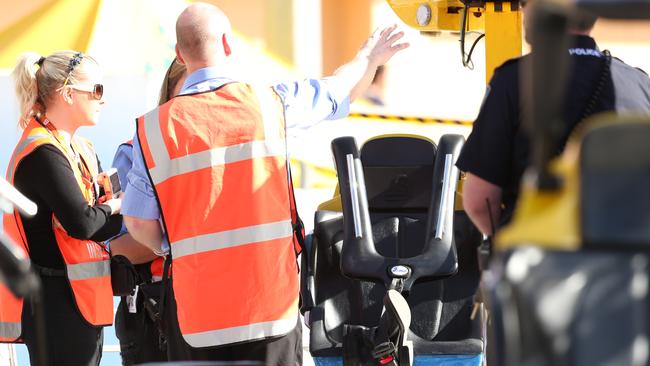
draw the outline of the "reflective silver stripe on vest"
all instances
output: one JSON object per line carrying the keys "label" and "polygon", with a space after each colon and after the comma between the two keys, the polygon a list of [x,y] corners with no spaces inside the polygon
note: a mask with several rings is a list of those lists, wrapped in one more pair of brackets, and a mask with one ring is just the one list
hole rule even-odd
{"label": "reflective silver stripe on vest", "polygon": [[286,142],[280,139],[261,141],[256,141],[224,147],[216,148],[176,158],[171,160],[162,136],[161,127],[158,117],[158,108],[144,116],[144,127],[152,158],[155,166],[149,170],[154,186],[174,176],[184,174],[211,167],[248,160],[255,158],[274,157],[284,157],[286,153]]}
{"label": "reflective silver stripe on vest", "polygon": [[76,146],[77,146],[83,151],[82,156],[86,160],[91,160],[86,162],[91,170],[91,174],[99,174],[99,163],[98,163],[92,142],[82,137],[74,136],[73,140]]}
{"label": "reflective silver stripe on vest", "polygon": [[182,334],[185,340],[191,347],[203,347],[223,345],[246,341],[256,340],[269,337],[285,335],[294,329],[297,324],[297,317],[291,317],[291,318],[268,322],[258,323],[249,325],[190,334]]}
{"label": "reflective silver stripe on vest", "polygon": [[76,280],[86,280],[86,279],[110,276],[110,260],[104,260],[102,261],[90,262],[86,263],[67,265],[66,267],[69,280],[73,281]]}
{"label": "reflective silver stripe on vest", "polygon": [[170,160],[162,134],[159,118],[159,108],[156,108],[144,116],[144,130],[145,134],[153,161],[153,164],[156,170],[162,167],[161,166],[162,162]]}
{"label": "reflective silver stripe on vest", "polygon": [[246,227],[232,230],[197,236],[172,243],[171,248],[174,261],[184,256],[210,251],[234,247],[251,243],[267,241],[275,239],[290,237],[293,235],[292,225],[290,220],[276,222]]}
{"label": "reflective silver stripe on vest", "polygon": [[17,339],[21,334],[21,323],[11,322],[0,322],[0,338]]}
{"label": "reflective silver stripe on vest", "polygon": [[15,165],[15,161],[16,157],[20,155],[27,146],[33,142],[38,139],[49,138],[51,135],[43,134],[35,134],[28,137],[24,140],[17,146],[13,155],[12,156],[8,166],[9,169],[7,173],[7,178],[13,181],[13,177]]}
{"label": "reflective silver stripe on vest", "polygon": [[283,140],[273,144],[268,141],[254,141],[252,142],[208,150],[170,160],[164,161],[161,159],[156,160],[156,166],[150,172],[154,184],[158,184],[174,176],[184,174],[211,167],[248,160],[255,158],[271,157],[276,156],[282,157],[285,153],[285,148]]}

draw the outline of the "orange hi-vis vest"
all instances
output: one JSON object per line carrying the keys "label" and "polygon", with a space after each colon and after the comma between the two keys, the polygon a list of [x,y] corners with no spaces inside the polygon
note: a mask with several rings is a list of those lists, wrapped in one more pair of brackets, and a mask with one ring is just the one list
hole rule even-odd
{"label": "orange hi-vis vest", "polygon": [[[163,275],[164,261],[164,257],[158,257],[149,263],[149,270],[151,274],[151,278],[152,282],[157,282],[162,280]],[[128,140],[122,144],[130,147],[131,149],[133,146],[133,140]],[[126,186],[126,182],[122,182],[124,188]]]}
{"label": "orange hi-vis vest", "polygon": [[[86,321],[94,326],[111,325],[113,317],[113,309],[109,253],[99,244],[90,240],[81,240],[69,236],[54,214],[52,224],[55,238],[65,263],[65,269],[78,309]],[[98,165],[92,144],[88,141],[79,137],[74,137],[72,143],[74,150],[62,143],[57,131],[49,129],[32,119],[25,129],[15,149],[8,166],[7,179],[10,183],[14,184],[14,174],[21,161],[38,147],[47,144],[55,146],[66,156],[74,173],[80,188],[89,205],[95,205],[95,195],[94,178],[98,173]],[[20,333],[20,319],[22,308],[22,300],[16,299],[4,287],[0,291],[0,341],[10,342],[18,340]],[[4,231],[28,253],[29,248],[19,213],[15,210],[13,214],[4,214],[3,219]],[[74,151],[78,152],[78,158],[75,157]]]}
{"label": "orange hi-vis vest", "polygon": [[291,199],[292,191],[288,181],[288,166],[285,133],[284,108],[279,97],[272,88],[256,88],[240,83],[232,83],[208,92],[176,97],[137,120],[137,132],[146,166],[160,205],[161,214],[170,243],[173,273],[173,288],[177,305],[177,318],[185,341],[194,348],[226,345],[284,335],[293,330],[297,323],[298,305],[298,272],[293,234]]}

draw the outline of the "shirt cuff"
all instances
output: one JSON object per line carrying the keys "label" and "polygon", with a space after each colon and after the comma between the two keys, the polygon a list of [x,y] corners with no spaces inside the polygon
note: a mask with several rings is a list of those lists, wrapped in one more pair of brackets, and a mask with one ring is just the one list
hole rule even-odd
{"label": "shirt cuff", "polygon": [[161,256],[165,256],[169,254],[170,250],[170,246],[166,235],[163,235],[163,237],[161,243],[161,249],[159,253],[157,252],[155,252],[156,255]]}
{"label": "shirt cuff", "polygon": [[339,102],[341,103],[337,105],[334,111],[335,112],[326,119],[330,120],[334,120],[344,118],[348,116],[350,112],[350,98],[351,97],[347,96],[342,100]]}

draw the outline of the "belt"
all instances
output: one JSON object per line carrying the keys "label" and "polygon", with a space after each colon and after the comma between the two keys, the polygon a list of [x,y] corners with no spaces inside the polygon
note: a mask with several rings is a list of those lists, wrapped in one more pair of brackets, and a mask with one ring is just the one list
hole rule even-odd
{"label": "belt", "polygon": [[67,277],[67,272],[63,269],[56,269],[44,267],[38,265],[32,262],[31,265],[35,272],[42,276],[49,277]]}

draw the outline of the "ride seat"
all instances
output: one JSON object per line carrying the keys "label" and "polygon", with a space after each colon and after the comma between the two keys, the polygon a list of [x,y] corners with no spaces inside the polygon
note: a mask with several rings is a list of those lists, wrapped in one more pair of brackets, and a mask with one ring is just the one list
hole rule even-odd
{"label": "ride seat", "polygon": [[[380,137],[367,142],[360,151],[360,158],[363,168],[373,240],[376,251],[385,257],[400,258],[414,258],[423,252],[432,223],[430,213],[439,210],[440,196],[433,194],[442,180],[442,168],[435,172],[436,159],[443,161],[446,155],[451,154],[456,158],[464,140],[461,136],[447,135],[441,139],[440,151],[432,141],[421,137],[405,136]],[[343,216],[336,197],[333,201],[322,205],[316,213],[312,244],[304,262],[303,298],[309,296],[313,304],[308,309],[311,328],[310,350],[313,357],[341,356],[346,331],[350,325],[370,327],[377,326],[382,312],[382,300],[387,290],[386,285],[377,279],[362,279],[345,276],[342,267],[343,242],[345,237]],[[471,318],[474,299],[479,283],[479,272],[476,251],[481,236],[463,212],[453,214],[453,253],[442,267],[451,266],[440,276],[418,280],[404,294],[411,308],[412,318],[408,339],[414,342],[415,355],[475,355],[483,351],[482,326],[480,317]],[[454,197],[447,210],[454,211]]]}

